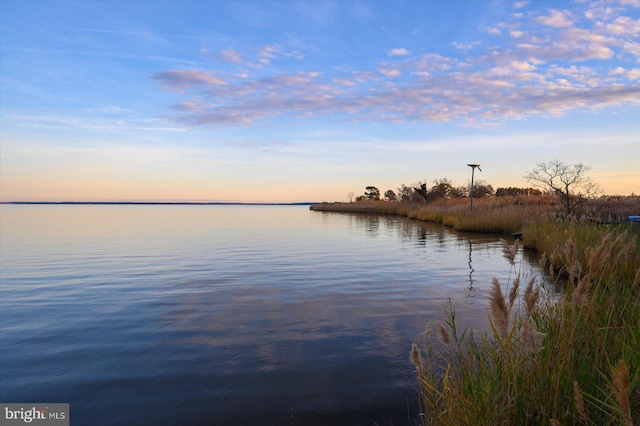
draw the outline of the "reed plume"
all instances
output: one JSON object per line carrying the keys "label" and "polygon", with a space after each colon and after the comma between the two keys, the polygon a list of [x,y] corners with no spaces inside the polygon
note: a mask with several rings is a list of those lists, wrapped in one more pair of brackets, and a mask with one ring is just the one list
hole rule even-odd
{"label": "reed plume", "polygon": [[419,377],[423,377],[425,372],[424,368],[424,364],[421,356],[421,352],[416,343],[412,343],[412,346],[410,354],[410,359],[412,363],[416,368]]}
{"label": "reed plume", "polygon": [[[630,240],[623,246],[616,257],[614,261],[616,264],[620,262],[626,261],[629,257],[633,256],[634,250],[635,252],[637,246],[636,241],[632,240]],[[625,234],[626,236],[626,231]]]}
{"label": "reed plume", "polygon": [[600,269],[606,260],[607,255],[609,250],[609,243],[611,238],[611,234],[607,233],[602,239],[599,245],[595,247],[588,248],[586,252],[587,263],[588,267],[588,272],[593,274]]}
{"label": "reed plume", "polygon": [[612,380],[611,391],[622,413],[624,419],[625,425],[632,426],[632,423],[630,409],[630,400],[629,395],[630,391],[629,374],[629,368],[622,359],[612,368],[611,372]]}
{"label": "reed plume", "polygon": [[588,417],[587,417],[584,405],[584,401],[582,393],[579,387],[578,382],[574,380],[573,382],[574,402],[577,412],[580,418],[588,422]]}
{"label": "reed plume", "polygon": [[501,238],[500,240],[502,245],[503,256],[507,259],[512,266],[515,265],[515,259],[519,250],[520,239],[516,239],[515,243],[510,246],[508,242]]}
{"label": "reed plume", "polygon": [[540,297],[540,290],[537,286],[534,290],[535,277],[533,277],[526,286],[524,294],[524,301],[526,316],[530,318],[532,314]]}
{"label": "reed plume", "polygon": [[588,293],[591,287],[592,281],[591,275],[587,274],[583,278],[579,280],[578,284],[573,294],[573,305],[576,307],[580,307],[584,306],[587,302]]}
{"label": "reed plume", "polygon": [[428,341],[432,333],[432,329],[431,324],[427,324],[424,331],[423,332],[423,336],[426,342],[427,341]]}
{"label": "reed plume", "polygon": [[569,270],[570,280],[573,284],[574,280],[580,279],[582,272],[582,267],[579,261],[578,260],[574,260],[573,264]]}
{"label": "reed plume", "polygon": [[546,252],[541,254],[539,261],[540,266],[543,270],[545,268],[548,262]]}
{"label": "reed plume", "polygon": [[441,342],[447,345],[451,345],[451,337],[449,331],[445,328],[443,324],[439,322],[436,323],[436,328],[437,334]]}
{"label": "reed plume", "polygon": [[538,331],[535,325],[527,321],[522,323],[522,340],[526,355],[530,355],[538,353],[543,349],[543,341],[546,335],[546,334]]}
{"label": "reed plume", "polygon": [[490,291],[489,298],[490,306],[495,325],[499,335],[503,340],[508,335],[509,319],[509,311],[506,305],[499,281],[494,277],[492,282],[492,286]]}
{"label": "reed plume", "polygon": [[565,257],[564,256],[563,263],[566,265],[572,265],[576,259],[575,257],[576,255],[576,246],[574,241],[572,237],[569,237],[565,244],[563,252]]}
{"label": "reed plume", "polygon": [[620,233],[617,237],[611,244],[608,250],[609,253],[616,253],[624,243],[625,240],[627,236],[627,231],[623,231],[625,232]]}
{"label": "reed plume", "polygon": [[520,276],[519,274],[514,281],[511,289],[509,292],[509,310],[511,310],[519,292]]}

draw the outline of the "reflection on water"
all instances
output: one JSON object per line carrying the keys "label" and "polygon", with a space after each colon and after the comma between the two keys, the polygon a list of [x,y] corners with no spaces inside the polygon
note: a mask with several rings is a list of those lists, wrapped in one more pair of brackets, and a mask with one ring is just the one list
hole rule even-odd
{"label": "reflection on water", "polygon": [[474,298],[475,294],[473,284],[473,275],[472,277],[474,270],[472,264],[472,259],[473,245],[471,239],[468,240],[469,246],[469,259],[468,263],[469,269],[469,285],[467,293],[467,297],[470,298]]}
{"label": "reflection on water", "polygon": [[[408,358],[411,343],[420,341],[426,322],[440,317],[447,300],[453,301],[461,325],[486,326],[486,297],[493,275],[505,282],[510,273],[497,238],[456,233],[442,227],[396,217],[312,212],[305,207],[259,206],[1,206],[0,359],[0,399],[4,401],[70,401],[72,417],[79,424],[312,424],[407,424],[407,409],[416,414],[414,372]],[[540,273],[534,259],[523,258],[522,268],[525,275]]]}

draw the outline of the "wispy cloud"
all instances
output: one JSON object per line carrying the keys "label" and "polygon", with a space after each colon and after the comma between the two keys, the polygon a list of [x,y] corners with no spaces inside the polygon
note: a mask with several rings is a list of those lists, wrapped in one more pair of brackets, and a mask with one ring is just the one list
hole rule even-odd
{"label": "wispy cloud", "polygon": [[391,68],[382,68],[378,70],[380,73],[388,77],[398,77],[401,75],[401,71],[397,69]]}
{"label": "wispy cloud", "polygon": [[559,116],[574,110],[590,110],[625,104],[640,104],[639,70],[640,45],[635,37],[640,33],[640,21],[627,17],[620,11],[597,15],[585,4],[583,14],[554,9],[535,14],[525,13],[510,17],[510,22],[499,22],[485,30],[503,40],[502,47],[471,42],[454,44],[462,52],[456,57],[433,53],[413,54],[406,48],[394,48],[369,69],[347,70],[335,68],[330,74],[310,71],[268,73],[275,58],[302,60],[305,55],[278,44],[268,44],[258,49],[258,57],[264,68],[260,69],[261,75],[245,75],[229,82],[209,71],[195,70],[169,70],[156,73],[153,77],[166,88],[190,95],[175,105],[182,113],[176,120],[195,125],[246,125],[266,118],[324,116],[363,121],[460,121],[469,124],[495,122],[532,116]]}
{"label": "wispy cloud", "polygon": [[280,57],[287,58],[294,58],[299,60],[305,57],[299,52],[295,50],[291,50],[286,48],[280,44],[269,44],[261,47],[258,52],[258,57],[261,64],[267,65],[271,63],[271,61]]}
{"label": "wispy cloud", "polygon": [[465,43],[455,42],[456,41],[452,42],[452,46],[456,48],[457,49],[463,50],[467,50],[471,49],[480,43],[477,42],[473,43]]}
{"label": "wispy cloud", "polygon": [[241,61],[241,57],[240,53],[236,52],[235,50],[229,49],[228,50],[224,50],[219,53],[218,55],[218,59],[225,62],[240,63]]}
{"label": "wispy cloud", "polygon": [[183,132],[189,130],[182,126],[167,126],[165,122],[158,119],[148,118],[144,119],[106,118],[80,118],[75,116],[55,115],[46,116],[40,115],[30,115],[12,114],[8,116],[12,121],[18,125],[27,126],[31,128],[67,128],[82,129],[98,131],[133,131],[156,132]]}
{"label": "wispy cloud", "polygon": [[213,86],[226,84],[226,82],[207,71],[191,70],[168,70],[164,71],[158,72],[152,76],[152,79],[162,82],[165,88],[173,89],[183,91],[192,87]]}
{"label": "wispy cloud", "polygon": [[409,55],[410,53],[410,51],[405,48],[393,48],[389,53],[390,56],[402,56]]}

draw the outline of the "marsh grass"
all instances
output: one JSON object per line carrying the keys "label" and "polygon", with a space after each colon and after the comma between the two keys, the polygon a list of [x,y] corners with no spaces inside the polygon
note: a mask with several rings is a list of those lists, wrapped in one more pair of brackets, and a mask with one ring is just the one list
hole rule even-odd
{"label": "marsh grass", "polygon": [[[625,425],[640,424],[640,271],[640,253],[635,235],[626,230],[614,229],[595,236],[586,228],[564,224],[562,233],[547,247],[558,253],[554,270],[563,271],[570,279],[565,291],[559,295],[536,284],[532,278],[521,292],[518,247],[503,241],[503,252],[511,267],[512,282],[500,283],[494,278],[489,295],[490,330],[486,331],[459,330],[452,305],[448,307],[444,320],[436,325],[438,341],[427,339],[423,349],[413,344],[410,359],[416,367],[420,391],[421,423],[427,425],[493,425],[500,424]],[[550,256],[542,256],[545,267]],[[541,233],[551,230],[543,227]]]}
{"label": "marsh grass", "polygon": [[[424,346],[412,345],[410,360],[416,367],[421,408],[420,424],[432,425],[640,425],[640,225],[624,223],[626,216],[640,214],[640,197],[609,197],[591,201],[573,216],[567,218],[558,209],[554,197],[504,197],[474,200],[474,212],[468,212],[468,200],[442,200],[425,205],[388,202],[325,204],[314,210],[392,214],[439,223],[461,231],[504,233],[523,231],[523,248],[541,253],[541,264],[556,283],[555,288],[543,288],[532,279],[521,290],[519,250],[516,245],[503,242],[503,252],[511,268],[508,282],[493,281],[489,294],[489,330],[460,329],[453,306],[449,305],[442,320],[427,328]],[[434,327],[436,338],[431,337]]]}
{"label": "marsh grass", "polygon": [[[441,199],[428,203],[407,203],[383,201],[364,201],[352,203],[326,203],[314,205],[310,209],[320,211],[369,213],[398,215],[418,220],[439,223],[459,231],[506,234],[522,231],[528,224],[538,222],[542,219],[565,220],[563,209],[558,203],[555,197],[547,195],[539,196],[521,196],[487,197],[474,200],[474,209],[471,213],[468,199]],[[618,223],[625,223],[628,216],[640,214],[640,197],[635,196],[627,197],[604,197],[594,200],[590,200],[582,206],[571,219],[576,222],[593,224]]]}
{"label": "marsh grass", "polygon": [[399,215],[418,220],[438,223],[459,231],[465,231],[506,234],[522,230],[525,222],[548,210],[555,201],[551,198],[543,196],[539,197],[504,197],[480,199],[474,202],[474,211],[470,212],[468,199],[443,199],[426,204],[377,201],[367,201],[352,203],[325,203],[312,206],[313,210],[323,211],[369,213]]}
{"label": "marsh grass", "polygon": [[563,274],[576,280],[580,272],[588,273],[596,280],[606,279],[611,281],[632,282],[640,277],[636,277],[640,252],[638,245],[640,238],[640,227],[636,224],[602,226],[581,222],[573,218],[568,220],[560,221],[548,215],[543,215],[538,220],[529,222],[524,226],[523,243],[525,248],[544,253],[543,258],[549,267],[549,272],[553,274]]}

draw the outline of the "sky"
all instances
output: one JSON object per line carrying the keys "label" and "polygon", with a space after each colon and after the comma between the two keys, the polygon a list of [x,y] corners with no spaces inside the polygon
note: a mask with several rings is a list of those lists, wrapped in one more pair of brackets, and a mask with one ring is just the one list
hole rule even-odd
{"label": "sky", "polygon": [[496,0],[328,1],[71,1],[1,0],[0,5],[0,201],[222,201],[267,202],[345,201],[350,193],[361,195],[369,185],[386,190],[447,177],[456,186],[468,185],[472,174],[468,162],[482,165],[474,176],[495,187],[530,187],[524,176],[542,162],[554,160],[591,166],[589,174],[608,195],[640,194],[640,0],[594,1],[500,1]]}

